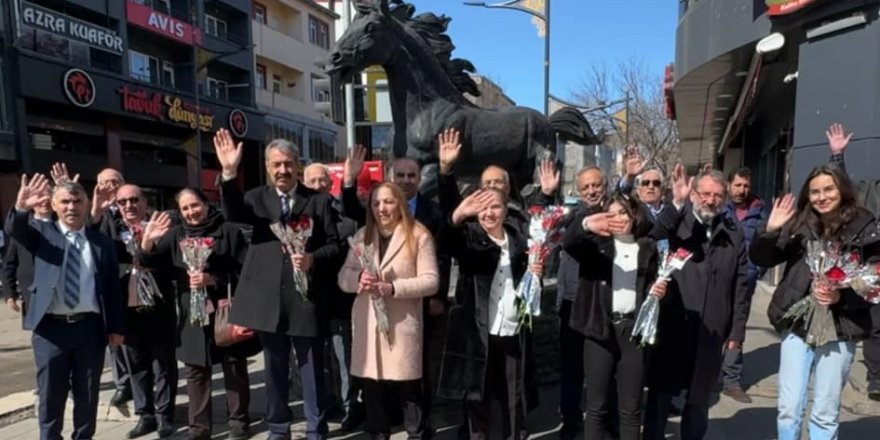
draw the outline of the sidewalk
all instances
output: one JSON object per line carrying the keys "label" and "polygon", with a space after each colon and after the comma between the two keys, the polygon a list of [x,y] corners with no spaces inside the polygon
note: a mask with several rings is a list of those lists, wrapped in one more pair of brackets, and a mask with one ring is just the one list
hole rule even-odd
{"label": "sidewalk", "polygon": [[[766,311],[770,296],[768,288],[762,285],[755,296],[747,334],[745,360],[745,382],[755,402],[749,405],[743,405],[721,395],[710,411],[708,440],[727,440],[748,438],[761,439],[775,439],[776,389],[779,339],[767,322]],[[844,392],[841,416],[841,439],[874,438],[880,427],[880,403],[868,400],[863,392],[865,384],[865,369],[860,349],[851,373],[850,384]],[[130,413],[130,408],[116,409],[106,405],[112,395],[109,370],[103,376],[98,428],[95,440],[120,440],[126,438],[126,433],[135,426],[136,420]],[[0,398],[0,438],[38,438],[37,424],[34,418],[17,421],[4,416],[9,410],[12,400],[17,399],[17,411],[31,414],[35,398],[31,393]],[[530,415],[528,423],[533,439],[555,439],[558,420],[556,409],[558,390],[555,383],[542,387],[540,407]],[[251,413],[255,421],[252,427],[253,439],[263,439],[266,435],[266,426],[260,419],[264,411],[263,359],[257,355],[249,364],[252,394]],[[433,424],[438,430],[437,440],[455,440],[461,411],[457,404],[446,402],[435,409]],[[214,373],[214,394],[215,438],[225,438],[226,429],[224,425],[225,404],[222,392],[222,375]],[[186,402],[185,384],[181,380],[177,401],[177,439],[185,438]],[[301,401],[293,401],[294,420],[303,421]],[[304,438],[304,423],[296,423],[293,428],[294,438]],[[367,438],[362,434],[336,435],[331,432],[331,438],[354,439]],[[677,432],[678,418],[673,418],[669,424],[669,433]],[[65,432],[70,432],[69,404]],[[398,432],[393,439],[405,439],[405,434]],[[154,435],[141,438],[148,440],[158,438]],[[338,428],[338,424],[331,423],[331,431]]]}

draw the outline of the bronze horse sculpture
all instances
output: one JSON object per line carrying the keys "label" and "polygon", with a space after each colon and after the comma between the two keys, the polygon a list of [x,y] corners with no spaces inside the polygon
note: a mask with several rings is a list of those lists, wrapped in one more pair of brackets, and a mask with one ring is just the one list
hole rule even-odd
{"label": "bronze horse sculpture", "polygon": [[595,143],[595,136],[584,117],[577,110],[569,108],[555,113],[549,119],[531,108],[513,107],[491,110],[477,107],[463,96],[463,92],[479,95],[476,85],[467,72],[475,70],[469,61],[450,58],[454,47],[449,37],[444,34],[450,21],[448,17],[426,13],[414,16],[415,7],[399,0],[392,0],[393,9],[388,0],[361,0],[356,3],[357,15],[337,44],[337,51],[332,55],[328,72],[342,82],[352,81],[352,76],[373,65],[382,65],[388,78],[393,123],[393,157],[412,157],[423,166],[423,190],[430,194],[435,181],[431,173],[436,172],[437,154],[436,136],[443,130],[450,127],[461,131],[462,152],[455,171],[456,175],[465,179],[477,176],[487,165],[497,165],[507,170],[514,184],[519,187],[532,181],[537,162],[556,152],[556,133],[563,133],[586,144]]}

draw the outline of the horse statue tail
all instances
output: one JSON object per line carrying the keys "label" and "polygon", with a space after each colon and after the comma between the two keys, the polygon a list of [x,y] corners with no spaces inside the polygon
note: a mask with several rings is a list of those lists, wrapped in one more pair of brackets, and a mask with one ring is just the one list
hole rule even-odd
{"label": "horse statue tail", "polygon": [[556,133],[583,145],[593,145],[601,142],[582,113],[574,107],[565,107],[552,114],[549,118],[550,125]]}

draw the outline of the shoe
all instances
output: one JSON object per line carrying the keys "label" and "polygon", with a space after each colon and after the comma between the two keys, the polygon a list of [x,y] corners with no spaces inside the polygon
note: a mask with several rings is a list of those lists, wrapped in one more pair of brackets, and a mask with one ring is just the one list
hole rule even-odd
{"label": "shoe", "polygon": [[358,430],[362,425],[364,420],[363,416],[358,415],[356,412],[351,412],[345,416],[341,422],[341,426],[340,429],[345,432],[352,432]]}
{"label": "shoe", "polygon": [[875,379],[868,382],[867,393],[870,400],[880,401],[880,379]]}
{"label": "shoe", "polygon": [[733,399],[738,402],[747,404],[752,402],[752,400],[748,394],[738,385],[724,387],[723,394]]}
{"label": "shoe", "polygon": [[132,400],[131,390],[116,390],[110,401],[110,405],[115,406],[121,406]]}
{"label": "shoe", "polygon": [[572,422],[563,422],[562,426],[559,432],[559,436],[560,440],[571,440],[577,437],[580,430],[580,424]]}
{"label": "shoe", "polygon": [[247,426],[240,426],[236,425],[229,427],[229,432],[227,438],[229,440],[245,440],[249,438],[249,430]]}
{"label": "shoe", "polygon": [[170,421],[164,421],[160,419],[158,426],[157,435],[158,433],[159,438],[167,438],[173,435],[176,431],[173,425]]}
{"label": "shoe", "polygon": [[134,439],[148,434],[157,431],[157,423],[155,418],[151,416],[141,416],[141,417],[135,428],[128,432],[127,437],[129,439]]}

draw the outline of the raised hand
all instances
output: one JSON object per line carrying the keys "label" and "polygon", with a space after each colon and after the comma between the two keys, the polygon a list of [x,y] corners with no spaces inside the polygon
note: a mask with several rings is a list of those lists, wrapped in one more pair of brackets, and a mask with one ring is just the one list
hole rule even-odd
{"label": "raised hand", "polygon": [[795,200],[793,194],[785,194],[785,195],[774,200],[773,207],[768,219],[766,229],[769,232],[777,231],[783,227],[795,214]]}
{"label": "raised hand", "polygon": [[153,212],[148,223],[144,229],[141,245],[143,250],[147,251],[151,249],[154,242],[164,236],[171,229],[171,217],[165,212]]}
{"label": "raised hand", "polygon": [[343,177],[344,181],[343,182],[344,186],[351,186],[355,185],[364,165],[366,154],[366,148],[362,145],[356,145],[349,152],[344,163]]}
{"label": "raised hand", "polygon": [[643,172],[646,166],[646,162],[639,152],[635,151],[627,153],[624,164],[625,170],[625,177],[630,181]]}
{"label": "raised hand", "polygon": [[15,208],[21,211],[29,211],[50,199],[52,195],[48,192],[49,184],[49,180],[43,175],[38,173],[33,175],[29,182],[27,175],[22,175],[21,182],[16,201]]}
{"label": "raised hand", "polygon": [[102,212],[109,208],[115,201],[117,186],[109,182],[103,182],[95,186],[93,193],[93,210],[97,210]]}
{"label": "raised hand", "polygon": [[685,171],[684,167],[681,163],[677,163],[673,172],[671,182],[673,201],[676,205],[680,206],[686,203],[691,190],[691,186],[693,178],[689,179]]}
{"label": "raised hand", "polygon": [[832,155],[836,155],[843,154],[854,133],[846,134],[843,125],[838,123],[833,123],[826,132],[826,136],[828,140],[828,144]]}
{"label": "raised hand", "polygon": [[549,196],[554,194],[558,188],[560,183],[560,174],[552,160],[543,160],[539,169],[539,178],[541,189],[544,194]]}
{"label": "raised hand", "polygon": [[241,161],[243,152],[243,146],[242,142],[235,143],[230,132],[222,127],[216,133],[213,140],[216,154],[221,166],[224,178],[229,179],[234,178],[237,174],[237,170]]}
{"label": "raised hand", "polygon": [[454,224],[460,224],[468,218],[476,216],[483,210],[491,204],[495,196],[491,192],[490,190],[479,189],[464,199],[455,210],[452,215],[452,220]]}
{"label": "raised hand", "polygon": [[462,146],[460,142],[460,132],[454,128],[447,128],[438,135],[438,154],[440,173],[445,175],[450,174],[460,155],[460,151]]}
{"label": "raised hand", "polygon": [[587,216],[583,221],[583,226],[584,230],[591,232],[594,234],[607,237],[612,235],[615,224],[614,218],[618,215],[616,213],[603,212]]}
{"label": "raised hand", "polygon": [[65,162],[59,162],[54,164],[53,163],[50,173],[51,178],[56,186],[63,183],[71,182],[78,182],[80,175],[78,174],[74,175],[72,179],[70,176]]}
{"label": "raised hand", "polygon": [[711,162],[707,162],[702,166],[700,170],[700,174],[706,174],[713,170],[713,166]]}

